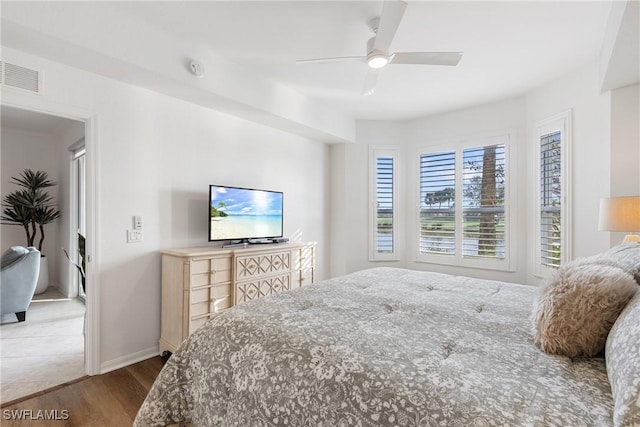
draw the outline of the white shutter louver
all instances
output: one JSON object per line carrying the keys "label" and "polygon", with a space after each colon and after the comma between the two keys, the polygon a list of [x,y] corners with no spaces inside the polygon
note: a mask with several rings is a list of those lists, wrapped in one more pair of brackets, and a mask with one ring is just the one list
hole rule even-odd
{"label": "white shutter louver", "polygon": [[561,198],[562,194],[561,183],[561,132],[557,131],[540,137],[540,238],[541,246],[540,261],[541,265],[558,269],[561,263],[561,208]]}
{"label": "white shutter louver", "polygon": [[456,200],[455,189],[455,151],[448,151],[439,153],[421,154],[420,159],[420,253],[431,253],[451,255],[455,255],[456,251],[455,220],[455,204]]}
{"label": "white shutter louver", "polygon": [[390,156],[381,156],[376,158],[376,251],[379,253],[392,253],[394,250],[393,231],[394,223],[394,208],[393,204],[394,182],[394,159]]}

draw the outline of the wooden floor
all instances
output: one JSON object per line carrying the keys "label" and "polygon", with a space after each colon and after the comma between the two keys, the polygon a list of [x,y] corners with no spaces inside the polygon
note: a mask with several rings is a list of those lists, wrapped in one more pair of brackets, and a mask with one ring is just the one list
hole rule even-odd
{"label": "wooden floor", "polygon": [[166,360],[158,356],[148,360],[101,375],[87,377],[28,397],[24,399],[3,404],[1,408],[0,423],[3,427],[14,426],[26,427],[25,426],[44,423],[49,426],[131,426],[138,410]]}

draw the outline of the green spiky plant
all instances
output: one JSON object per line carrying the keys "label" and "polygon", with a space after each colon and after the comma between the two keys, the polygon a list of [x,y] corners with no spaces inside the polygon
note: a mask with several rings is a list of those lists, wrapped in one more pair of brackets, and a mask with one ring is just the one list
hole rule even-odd
{"label": "green spiky plant", "polygon": [[56,185],[54,181],[49,180],[47,172],[26,169],[17,177],[12,177],[10,182],[21,187],[21,189],[8,194],[3,199],[3,211],[0,219],[3,224],[20,225],[25,229],[27,246],[34,246],[39,231],[37,247],[42,255],[42,246],[45,239],[44,225],[51,223],[60,218],[61,214],[56,205],[52,196],[45,190]]}
{"label": "green spiky plant", "polygon": [[80,259],[80,263],[73,261],[67,251],[63,247],[63,252],[72,265],[74,265],[80,274],[81,276],[81,283],[83,291],[86,293],[86,286],[85,288],[86,281],[85,268],[86,270],[85,257],[85,245],[86,239],[82,234],[78,233],[78,252]]}

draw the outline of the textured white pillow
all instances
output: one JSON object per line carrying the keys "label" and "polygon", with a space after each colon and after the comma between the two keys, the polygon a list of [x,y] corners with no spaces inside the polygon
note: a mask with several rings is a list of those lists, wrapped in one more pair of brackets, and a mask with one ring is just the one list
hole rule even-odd
{"label": "textured white pillow", "polygon": [[614,426],[640,426],[640,293],[638,293],[628,304],[615,323],[611,330],[606,343],[605,356],[607,372],[611,385],[614,402]]}
{"label": "textured white pillow", "polygon": [[620,313],[628,302],[640,288],[631,275],[603,257],[591,257],[577,260],[561,266],[551,279],[542,288],[533,311],[534,331],[534,341],[542,350],[548,353],[569,356],[593,356],[603,351],[609,331]]}
{"label": "textured white pillow", "polygon": [[636,281],[640,284],[640,243],[630,243],[626,244],[621,244],[613,247],[602,254],[605,257],[610,259],[620,266],[624,270],[633,275]]}

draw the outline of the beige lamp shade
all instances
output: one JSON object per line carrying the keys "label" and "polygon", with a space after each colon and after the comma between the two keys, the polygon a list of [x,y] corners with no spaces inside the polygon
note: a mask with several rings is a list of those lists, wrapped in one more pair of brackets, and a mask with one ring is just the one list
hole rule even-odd
{"label": "beige lamp shade", "polygon": [[630,234],[625,237],[624,243],[640,241],[640,236],[635,235],[634,232],[640,231],[640,196],[630,196],[626,197],[603,198],[600,200],[599,223],[599,230],[606,231],[629,232]]}

